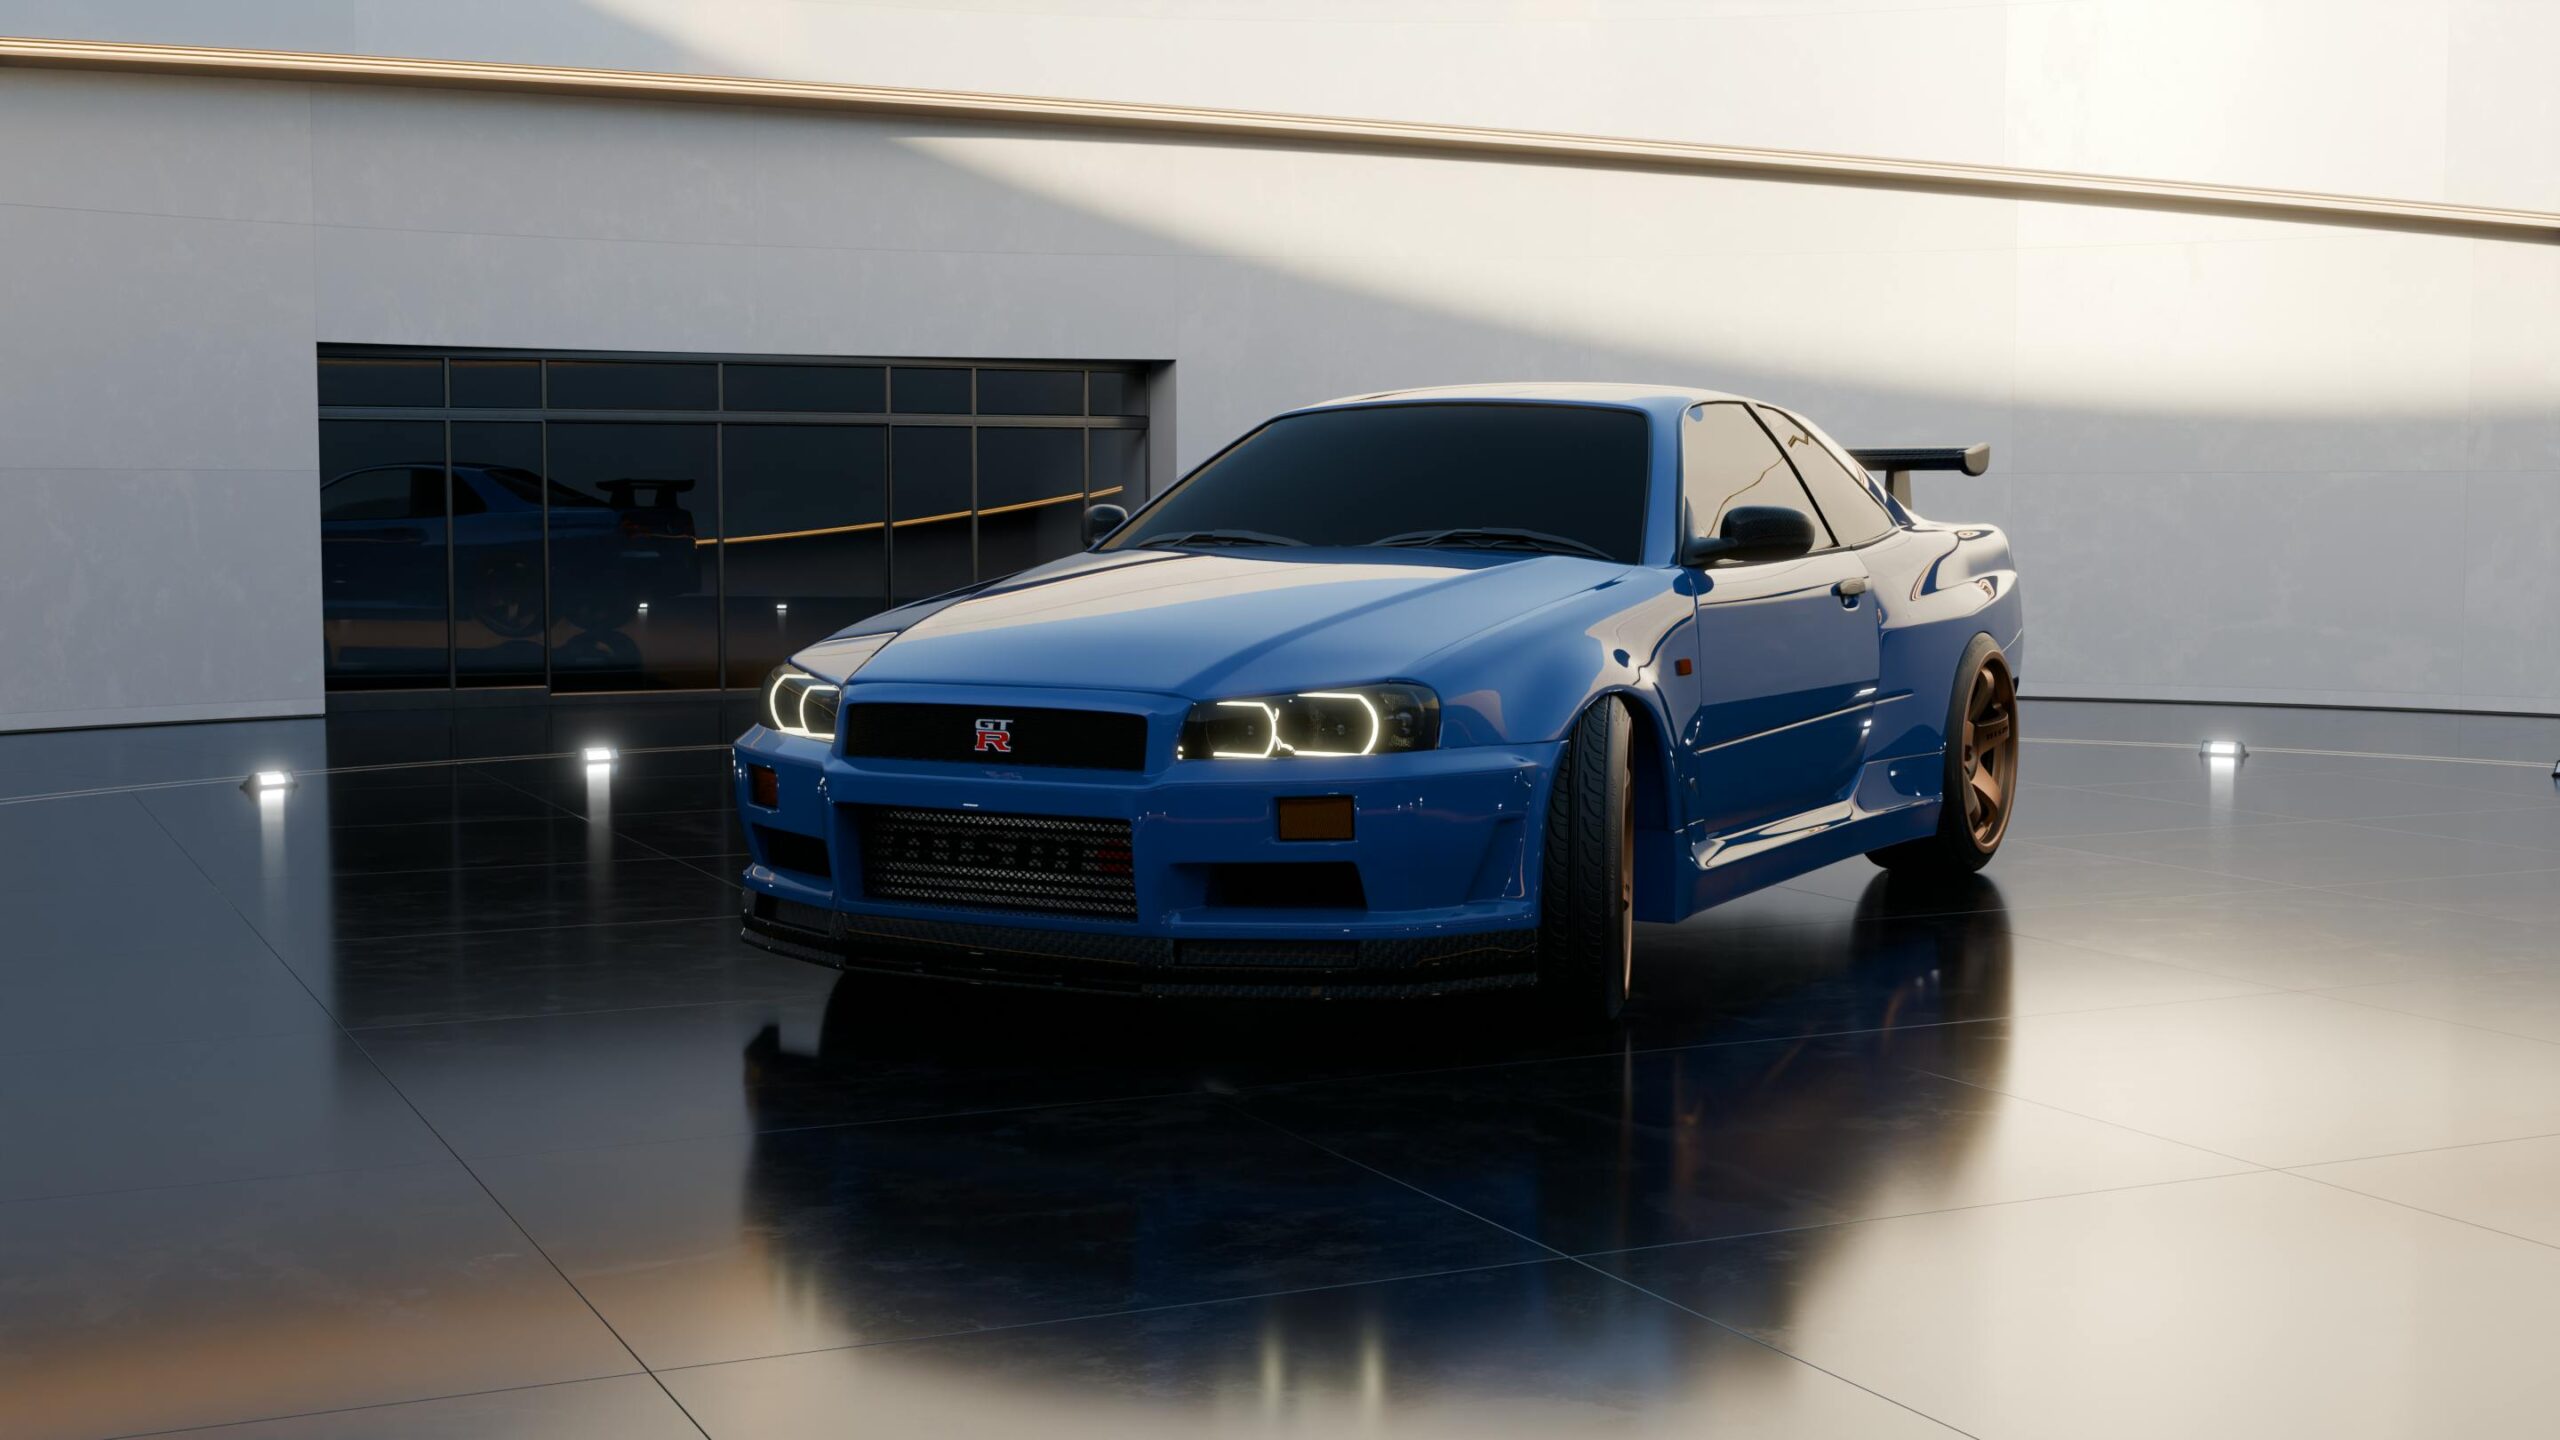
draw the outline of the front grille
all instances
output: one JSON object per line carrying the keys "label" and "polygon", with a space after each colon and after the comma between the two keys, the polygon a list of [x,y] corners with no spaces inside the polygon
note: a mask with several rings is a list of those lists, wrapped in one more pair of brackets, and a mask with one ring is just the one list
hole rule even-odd
{"label": "front grille", "polygon": [[1137,917],[1129,824],[1122,820],[995,814],[973,811],[864,806],[856,808],[863,890],[873,899],[1130,920]]}
{"label": "front grille", "polygon": [[1133,771],[1146,767],[1147,717],[1125,712],[1014,707],[991,702],[978,704],[860,703],[845,707],[843,754],[854,756],[1015,766],[1057,766]]}

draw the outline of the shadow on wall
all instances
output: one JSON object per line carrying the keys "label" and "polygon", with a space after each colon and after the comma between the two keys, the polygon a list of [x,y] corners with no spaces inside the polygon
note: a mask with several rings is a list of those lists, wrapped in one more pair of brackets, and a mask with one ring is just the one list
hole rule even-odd
{"label": "shadow on wall", "polygon": [[[412,236],[380,263],[461,271],[481,293],[422,334],[371,265],[323,306],[343,338],[428,343],[1176,359],[1182,384],[1180,461],[1193,464],[1271,411],[1369,388],[1527,378],[1659,381],[1733,390],[1801,408],[1848,444],[1992,442],[1996,470],[1980,480],[1924,478],[1918,509],[2010,529],[2033,587],[2028,690],[2173,698],[2560,708],[2560,673],[2531,659],[2560,604],[2560,581],[2539,558],[2560,547],[2560,338],[2560,248],[2288,224],[1773,182],[1170,139],[912,124],[780,111],[615,103],[608,128],[584,100],[352,91],[322,99],[360,121],[368,107],[476,106],[509,134],[472,225],[526,242],[496,250],[472,237]],[[429,167],[434,139],[366,144],[362,225],[426,232],[448,225],[459,201]],[[615,62],[719,70],[737,63],[633,30]],[[669,174],[705,182],[698,206],[654,203]],[[364,255],[372,235],[330,241]]]}

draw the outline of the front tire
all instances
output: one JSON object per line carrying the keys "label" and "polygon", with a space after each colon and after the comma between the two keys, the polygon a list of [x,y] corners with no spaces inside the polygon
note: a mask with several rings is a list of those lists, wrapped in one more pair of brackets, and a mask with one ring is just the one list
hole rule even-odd
{"label": "front tire", "polygon": [[1560,1016],[1570,1021],[1611,1022],[1622,1014],[1631,981],[1633,926],[1632,720],[1620,702],[1606,699],[1587,710],[1566,738],[1552,786],[1541,877],[1540,988],[1552,992]]}
{"label": "front tire", "polygon": [[1946,728],[1941,814],[1935,834],[1869,853],[1870,860],[1889,871],[1925,876],[1957,876],[1979,871],[2000,849],[2018,796],[2019,721],[2015,685],[2005,656],[1988,635],[1977,635],[1967,648],[1955,673]]}

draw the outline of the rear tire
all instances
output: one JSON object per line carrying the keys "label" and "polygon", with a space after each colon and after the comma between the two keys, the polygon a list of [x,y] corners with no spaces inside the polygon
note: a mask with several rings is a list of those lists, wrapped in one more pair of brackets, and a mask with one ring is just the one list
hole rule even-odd
{"label": "rear tire", "polygon": [[1631,982],[1633,918],[1632,720],[1614,698],[1591,706],[1567,735],[1552,786],[1541,877],[1540,986],[1552,994],[1559,1017],[1574,1022],[1610,1023],[1622,1014]]}
{"label": "rear tire", "polygon": [[1878,866],[1900,874],[1946,877],[1978,872],[1998,850],[2005,837],[2018,792],[2019,723],[2015,687],[2006,657],[1988,635],[1978,635],[1968,646],[1955,672],[1947,717],[1941,813],[1935,834],[1872,852],[1868,856]]}

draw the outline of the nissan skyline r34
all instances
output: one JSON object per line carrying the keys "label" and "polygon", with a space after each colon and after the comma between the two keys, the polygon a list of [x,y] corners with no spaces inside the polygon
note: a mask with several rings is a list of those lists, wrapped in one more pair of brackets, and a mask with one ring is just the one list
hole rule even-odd
{"label": "nissan skyline r34", "polygon": [[1985,468],[1987,449],[1848,451],[1788,409],[1677,387],[1539,383],[1372,394],[1282,414],[1253,430],[1132,513],[1094,505],[1082,553],[865,620],[795,656],[765,683],[761,720],[735,743],[736,790],[751,853],[743,934],[758,946],[827,964],[1155,995],[1406,996],[1534,984],[1573,1017],[1615,1017],[1637,976],[1636,921],[1667,921],[1860,854],[1892,870],[1965,873],[1998,851],[2016,799],[2022,610],[2010,545],[1997,528],[1926,521],[1868,471]]}

